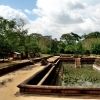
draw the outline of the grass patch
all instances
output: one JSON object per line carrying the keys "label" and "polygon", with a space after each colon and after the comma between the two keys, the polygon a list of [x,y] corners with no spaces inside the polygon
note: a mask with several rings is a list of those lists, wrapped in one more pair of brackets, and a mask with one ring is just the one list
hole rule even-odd
{"label": "grass patch", "polygon": [[62,80],[62,84],[66,86],[81,86],[90,87],[88,86],[93,87],[100,87],[100,72],[99,72],[95,70],[91,67],[90,66],[88,67],[89,66],[80,68],[69,67],[71,66],[67,67],[69,66],[64,66],[63,76]]}
{"label": "grass patch", "polygon": [[50,54],[42,54],[42,57],[46,57],[51,56]]}

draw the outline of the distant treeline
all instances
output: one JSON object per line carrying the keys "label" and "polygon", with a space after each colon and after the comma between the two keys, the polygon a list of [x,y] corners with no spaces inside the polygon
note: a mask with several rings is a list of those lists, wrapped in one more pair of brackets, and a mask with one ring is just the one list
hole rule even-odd
{"label": "distant treeline", "polygon": [[91,53],[96,54],[100,54],[100,32],[93,32],[86,34],[82,34],[84,35],[80,36],[77,34],[72,32],[70,33],[66,33],[61,36],[59,41],[55,38],[56,39],[52,39],[52,36],[44,36],[38,33],[34,33],[28,34],[28,29],[26,29],[24,28],[25,24],[24,20],[20,19],[21,20],[14,20],[16,19],[10,20],[5,19],[2,17],[0,17],[0,54],[3,58],[6,54],[7,55],[12,52],[18,52],[26,55],[26,59],[28,57],[30,53],[36,53],[38,52],[50,54],[57,54],[61,53],[72,54],[87,54]]}

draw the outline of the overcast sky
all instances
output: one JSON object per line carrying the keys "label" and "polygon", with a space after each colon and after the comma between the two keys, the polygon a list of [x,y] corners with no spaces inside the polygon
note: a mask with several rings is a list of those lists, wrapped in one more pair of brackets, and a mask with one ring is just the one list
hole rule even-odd
{"label": "overcast sky", "polygon": [[25,20],[26,24],[26,26],[24,27],[28,28],[29,32],[29,34],[32,33],[38,33],[44,35],[52,35],[53,38],[57,38],[58,39],[60,38],[62,34],[73,32],[78,34],[81,35],[85,33],[87,33],[95,31],[100,31],[100,0],[0,0],[0,16],[1,16],[8,19],[12,19],[16,18],[17,19],[21,18]]}

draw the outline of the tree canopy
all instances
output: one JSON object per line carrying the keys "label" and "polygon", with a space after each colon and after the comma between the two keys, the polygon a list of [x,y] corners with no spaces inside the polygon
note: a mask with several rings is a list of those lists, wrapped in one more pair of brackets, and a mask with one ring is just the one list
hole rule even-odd
{"label": "tree canopy", "polygon": [[12,19],[14,20],[9,20],[5,19],[2,17],[0,17],[0,54],[4,59],[4,56],[10,53],[11,52],[17,52],[15,51],[25,54],[26,58],[27,58],[29,54],[33,52],[34,54],[35,52],[48,53],[52,54],[59,53],[68,53],[81,54],[89,52],[91,53],[100,54],[99,52],[100,48],[99,49],[100,41],[100,32],[97,31],[86,34],[84,34],[81,36],[73,32],[62,34],[59,41],[55,38],[56,39],[52,39],[52,36],[43,36],[42,34],[38,33],[34,33],[28,34],[28,29],[26,29],[24,28],[25,24],[24,20],[20,19],[21,20]]}

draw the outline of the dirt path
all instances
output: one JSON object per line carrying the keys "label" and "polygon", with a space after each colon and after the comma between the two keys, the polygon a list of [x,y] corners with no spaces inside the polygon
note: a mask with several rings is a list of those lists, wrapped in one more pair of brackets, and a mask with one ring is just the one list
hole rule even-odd
{"label": "dirt path", "polygon": [[[28,66],[19,70],[13,72],[5,75],[1,77],[0,78],[0,100],[52,100],[50,99],[55,100],[66,100],[64,99],[69,100],[80,100],[78,99],[83,100],[85,99],[90,100],[89,98],[92,98],[87,96],[83,97],[68,97],[52,96],[43,95],[27,94],[20,94],[19,92],[19,88],[17,88],[17,85],[22,82],[29,77],[34,74],[38,71],[42,69],[42,68],[46,66],[41,66],[41,65],[40,63],[36,63],[38,64]],[[99,98],[95,97],[91,100],[100,100]],[[49,59],[52,60],[56,58],[51,58],[53,59]]]}

